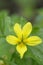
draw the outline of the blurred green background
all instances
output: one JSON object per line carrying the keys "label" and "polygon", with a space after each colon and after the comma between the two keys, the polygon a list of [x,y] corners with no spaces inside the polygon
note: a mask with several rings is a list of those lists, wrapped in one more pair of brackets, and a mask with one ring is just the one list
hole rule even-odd
{"label": "blurred green background", "polygon": [[16,46],[13,46],[7,43],[5,39],[6,36],[10,34],[13,34],[14,36],[13,26],[16,22],[20,23],[22,25],[29,21],[31,22],[33,26],[33,30],[31,35],[37,35],[41,37],[43,41],[43,1],[43,0],[0,0],[0,65],[43,65],[43,43],[42,41],[42,44],[38,45],[39,46],[31,47],[29,45],[28,50],[24,56],[24,58],[22,59],[19,58],[19,54],[16,52],[15,47]]}

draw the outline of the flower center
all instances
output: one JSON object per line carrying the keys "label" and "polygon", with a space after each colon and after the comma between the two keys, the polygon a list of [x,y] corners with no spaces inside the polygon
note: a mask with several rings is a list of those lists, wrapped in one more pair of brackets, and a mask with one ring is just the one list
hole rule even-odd
{"label": "flower center", "polygon": [[21,41],[18,43],[24,43],[24,39],[22,35]]}

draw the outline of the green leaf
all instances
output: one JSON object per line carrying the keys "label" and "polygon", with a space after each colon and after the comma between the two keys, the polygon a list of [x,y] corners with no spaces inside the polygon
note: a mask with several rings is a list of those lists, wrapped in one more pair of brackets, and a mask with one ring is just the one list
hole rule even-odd
{"label": "green leaf", "polygon": [[14,51],[14,46],[10,45],[6,42],[5,38],[0,38],[0,57],[4,58],[2,59],[10,60],[11,56]]}
{"label": "green leaf", "polygon": [[[6,36],[10,34],[10,35],[15,35],[14,30],[13,30],[13,27],[15,23],[18,23],[21,24],[23,26],[26,22],[25,18],[22,17],[22,16],[17,16],[17,15],[14,15],[10,17],[8,15],[5,15],[5,12],[0,15],[0,32],[1,34],[0,34],[0,57],[5,59],[4,59],[12,61],[10,59],[13,59],[13,61],[9,63],[11,63],[11,65],[17,64],[17,65],[22,65],[23,64],[23,65],[28,65],[29,64],[29,65],[38,65],[39,64],[39,65],[43,65],[43,43],[37,46],[34,47],[27,46],[28,47],[28,51],[25,53],[24,58],[22,59],[19,58],[19,54],[18,53],[17,54],[15,52],[18,52],[15,50],[15,46],[13,46],[7,43],[6,38]],[[43,25],[42,22],[40,21],[40,23],[39,22],[37,22],[33,25],[33,30],[31,35],[37,35],[40,36],[42,39],[43,40]],[[13,57],[12,57],[12,54],[14,53]],[[40,19],[43,20],[43,19]],[[39,20],[39,19],[37,18]],[[15,62],[13,63],[13,62]],[[42,18],[42,17],[41,17]],[[36,20],[37,21],[37,20]],[[41,26],[42,25],[42,26]],[[34,63],[35,62],[35,63]]]}
{"label": "green leaf", "polygon": [[[20,59],[19,55],[16,53],[15,52],[12,56],[13,58],[13,62],[18,65],[38,65],[38,63],[36,61],[29,57],[27,58],[23,57],[23,59]],[[12,62],[12,59],[11,60]]]}
{"label": "green leaf", "polygon": [[36,23],[35,22],[33,26],[33,30],[31,34],[32,35],[38,36],[42,39],[42,43],[39,45],[32,47],[28,46],[28,49],[27,54],[24,54],[28,56],[26,57],[30,57],[33,58],[37,63],[38,61],[39,65],[43,65],[43,15],[39,15],[39,17],[38,15],[35,21]]}
{"label": "green leaf", "polygon": [[[10,27],[11,25],[11,19],[8,15],[6,11],[2,11],[0,14],[0,57],[6,59],[6,60],[10,60],[11,56],[15,50],[15,47],[7,43],[6,38],[6,36],[10,34],[12,32]],[[13,28],[13,27],[12,26],[12,28]]]}

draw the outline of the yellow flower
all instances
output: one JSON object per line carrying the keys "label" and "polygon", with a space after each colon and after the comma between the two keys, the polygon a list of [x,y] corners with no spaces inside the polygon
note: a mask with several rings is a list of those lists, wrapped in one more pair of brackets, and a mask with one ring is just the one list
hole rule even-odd
{"label": "yellow flower", "polygon": [[42,41],[40,37],[36,36],[30,36],[28,39],[28,37],[30,34],[32,30],[32,24],[29,22],[27,23],[22,27],[24,28],[21,28],[20,24],[16,23],[14,26],[14,32],[16,33],[17,37],[12,35],[8,35],[6,38],[6,39],[8,43],[13,45],[17,45],[16,48],[17,52],[19,53],[21,58],[23,58],[24,53],[27,51],[27,46],[25,45],[35,46],[41,43]]}

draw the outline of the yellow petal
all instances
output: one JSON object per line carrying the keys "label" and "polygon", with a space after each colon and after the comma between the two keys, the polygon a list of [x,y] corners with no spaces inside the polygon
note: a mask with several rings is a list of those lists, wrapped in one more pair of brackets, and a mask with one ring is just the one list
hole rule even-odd
{"label": "yellow petal", "polygon": [[23,57],[25,52],[27,51],[27,47],[22,43],[18,45],[17,44],[16,50],[17,48],[17,52],[20,54],[21,60]]}
{"label": "yellow petal", "polygon": [[25,24],[23,28],[23,37],[26,38],[29,34],[30,36],[30,34],[32,30],[32,24],[29,22]]}
{"label": "yellow petal", "polygon": [[19,39],[14,36],[10,35],[6,37],[6,39],[8,43],[14,45],[18,44],[19,40]]}
{"label": "yellow petal", "polygon": [[14,26],[14,31],[19,38],[21,39],[22,37],[22,32],[21,27],[17,22]]}
{"label": "yellow petal", "polygon": [[42,41],[40,37],[36,36],[32,36],[27,39],[25,41],[26,44],[31,46],[35,46],[41,43],[42,43]]}

